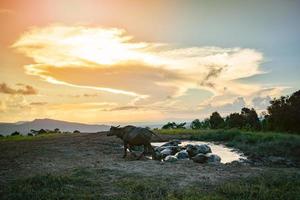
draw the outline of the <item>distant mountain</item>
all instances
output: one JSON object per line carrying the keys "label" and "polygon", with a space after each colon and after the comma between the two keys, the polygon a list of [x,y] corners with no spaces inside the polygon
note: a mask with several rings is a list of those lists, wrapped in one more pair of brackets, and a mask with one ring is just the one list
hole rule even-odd
{"label": "distant mountain", "polygon": [[60,131],[68,131],[73,132],[74,130],[78,130],[81,132],[86,132],[90,133],[94,132],[107,131],[110,127],[111,126],[103,125],[98,125],[94,124],[94,125],[79,123],[63,121],[50,119],[35,119],[35,120],[28,122],[6,123],[0,123],[0,134],[3,135],[9,135],[14,132],[17,131],[21,133],[21,134],[25,134],[29,133],[31,129],[37,130],[44,129],[54,130],[56,128],[60,129]]}

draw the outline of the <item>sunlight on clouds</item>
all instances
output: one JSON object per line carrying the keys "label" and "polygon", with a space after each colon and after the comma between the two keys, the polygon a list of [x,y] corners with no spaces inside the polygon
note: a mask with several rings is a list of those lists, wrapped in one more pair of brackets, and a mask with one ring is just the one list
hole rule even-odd
{"label": "sunlight on clouds", "polygon": [[151,63],[159,62],[157,56],[152,56],[149,54],[141,52],[152,44],[140,42],[141,43],[136,43],[128,42],[133,38],[125,35],[125,30],[113,28],[108,29],[95,27],[71,26],[66,26],[54,25],[46,28],[33,28],[29,31],[21,36],[21,37],[17,42],[13,44],[13,47],[17,48],[28,56],[33,58],[36,63],[47,64],[58,67],[62,67],[69,65],[81,67],[83,65],[91,64],[95,63],[105,65],[109,65],[128,60],[140,60]]}
{"label": "sunlight on clouds", "polygon": [[35,63],[25,66],[25,70],[29,74],[38,76],[51,83],[96,90],[133,96],[132,104],[143,105],[161,106],[167,102],[169,98],[175,98],[182,95],[189,89],[204,89],[213,93],[213,97],[201,103],[203,105],[213,104],[218,105],[229,103],[239,96],[249,96],[255,94],[264,89],[261,85],[246,84],[240,83],[239,79],[263,73],[260,69],[260,65],[263,61],[263,54],[253,49],[209,47],[194,47],[180,48],[169,44],[142,42],[137,42],[122,29],[87,26],[74,26],[52,25],[47,27],[33,28],[24,34],[11,46],[20,52],[33,59]]}

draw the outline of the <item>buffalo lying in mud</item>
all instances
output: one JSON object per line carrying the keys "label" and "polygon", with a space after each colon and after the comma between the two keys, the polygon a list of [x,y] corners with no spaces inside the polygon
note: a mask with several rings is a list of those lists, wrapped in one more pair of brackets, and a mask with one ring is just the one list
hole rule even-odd
{"label": "buffalo lying in mud", "polygon": [[124,148],[124,153],[123,157],[124,159],[127,155],[127,147],[131,152],[131,147],[134,146],[139,146],[143,145],[144,149],[143,153],[139,156],[139,160],[143,155],[145,155],[147,150],[150,150],[153,158],[155,157],[155,153],[153,147],[152,147],[150,142],[153,134],[154,135],[158,136],[150,130],[145,128],[137,127],[129,125],[130,126],[120,127],[116,127],[112,126],[107,134],[107,136],[116,136],[122,140],[123,140]]}

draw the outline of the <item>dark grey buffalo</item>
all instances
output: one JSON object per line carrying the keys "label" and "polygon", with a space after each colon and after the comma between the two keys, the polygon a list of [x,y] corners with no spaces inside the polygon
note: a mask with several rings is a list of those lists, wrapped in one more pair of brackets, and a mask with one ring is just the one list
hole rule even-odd
{"label": "dark grey buffalo", "polygon": [[150,140],[151,142],[152,135],[157,135],[150,130],[145,128],[137,127],[129,125],[130,126],[120,127],[116,127],[112,126],[107,134],[107,136],[116,136],[121,139],[122,139],[124,146],[124,153],[123,157],[124,159],[127,155],[127,149],[128,147],[131,152],[131,147],[143,145],[144,146],[144,150],[142,154],[140,155],[139,160],[144,154],[145,156],[147,149],[148,151],[150,150],[153,157],[155,157],[154,149],[151,145]]}

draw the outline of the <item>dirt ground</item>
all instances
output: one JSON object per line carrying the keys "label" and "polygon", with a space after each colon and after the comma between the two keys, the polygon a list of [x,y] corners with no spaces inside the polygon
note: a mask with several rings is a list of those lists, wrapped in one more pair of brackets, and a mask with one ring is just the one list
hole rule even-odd
{"label": "dirt ground", "polygon": [[[148,159],[138,160],[132,158],[122,159],[123,150],[121,147],[122,141],[113,137],[108,137],[104,134],[71,134],[69,135],[59,135],[52,137],[34,140],[20,141],[0,141],[0,187],[10,181],[20,178],[24,178],[40,174],[53,173],[64,173],[77,168],[90,168],[116,170],[120,172],[137,174],[141,176],[162,177],[175,177],[181,181],[177,184],[184,186],[194,182],[200,182],[212,184],[229,179],[237,179],[241,177],[246,177],[259,174],[271,169],[264,166],[256,167],[245,165],[229,164],[211,165],[194,163],[191,161],[180,161],[173,163],[164,163]],[[172,136],[162,136],[164,140],[168,140]],[[283,168],[279,170],[294,170],[291,168]]]}

